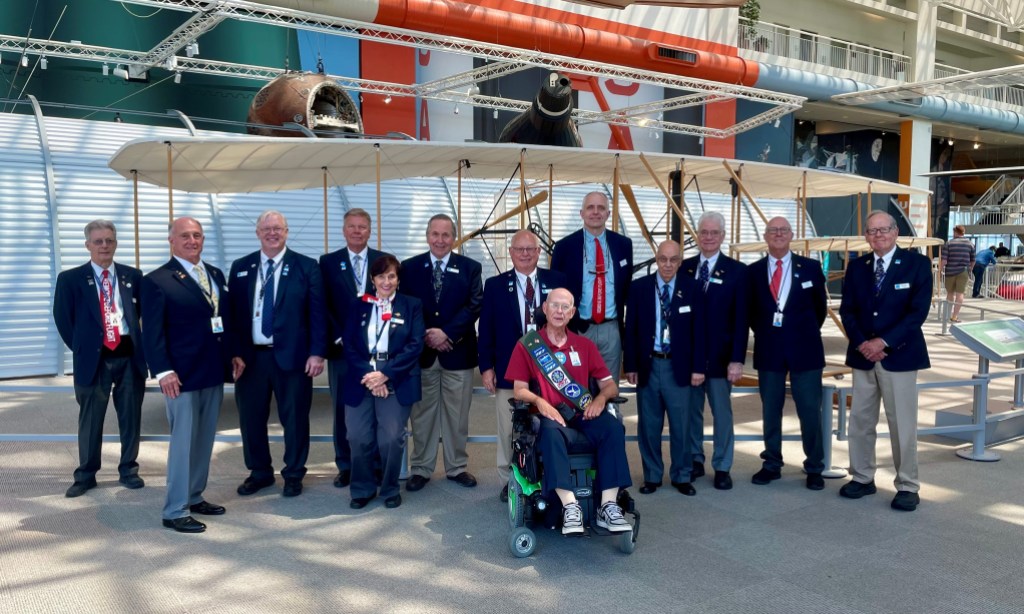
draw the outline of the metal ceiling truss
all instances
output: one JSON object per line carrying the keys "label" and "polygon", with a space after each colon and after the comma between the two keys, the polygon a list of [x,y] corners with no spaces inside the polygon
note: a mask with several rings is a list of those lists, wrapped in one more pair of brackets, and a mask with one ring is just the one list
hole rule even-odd
{"label": "metal ceiling truss", "polygon": [[[235,0],[122,0],[128,3],[194,13],[188,20],[149,51],[142,52],[0,35],[0,50],[12,50],[27,54],[125,65],[132,77],[143,76],[148,68],[160,67],[179,72],[198,73],[269,81],[284,73],[283,69],[179,56],[175,53],[226,19],[230,19],[467,55],[496,60],[476,69],[421,84],[399,84],[330,75],[341,87],[358,92],[446,101],[498,110],[521,111],[530,107],[530,102],[476,94],[475,86],[484,81],[533,67],[665,87],[693,92],[679,97],[601,112],[576,109],[573,114],[580,123],[602,122],[712,138],[726,138],[775,120],[801,107],[806,98],[744,86],[714,82],[671,74],[612,65],[510,47],[424,33]],[[714,128],[663,121],[661,114],[668,110],[738,98],[768,104],[770,109],[727,128]]]}
{"label": "metal ceiling truss", "polygon": [[1014,86],[1024,83],[1024,65],[999,68],[952,76],[861,91],[834,95],[830,98],[835,102],[851,105],[858,105],[886,101],[910,100],[924,96],[955,93],[966,93],[987,87]]}

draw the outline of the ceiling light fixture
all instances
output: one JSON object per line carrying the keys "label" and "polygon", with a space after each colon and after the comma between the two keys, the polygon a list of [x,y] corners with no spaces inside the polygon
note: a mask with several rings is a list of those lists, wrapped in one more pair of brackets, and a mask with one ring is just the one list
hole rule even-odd
{"label": "ceiling light fixture", "polygon": [[128,81],[129,76],[126,68],[118,64],[113,71],[113,76],[121,78]]}
{"label": "ceiling light fixture", "polygon": [[954,140],[953,138],[949,138],[947,141],[947,143],[949,146],[953,146],[954,144]]}
{"label": "ceiling light fixture", "polygon": [[973,149],[976,150],[980,149],[981,145],[979,142],[974,142],[973,145]]}
{"label": "ceiling light fixture", "polygon": [[459,115],[460,114],[460,110],[458,104],[456,104],[453,112],[455,115]]}
{"label": "ceiling light fixture", "polygon": [[181,82],[182,75],[180,71],[176,71],[174,75],[174,83],[176,84],[180,84]]}
{"label": "ceiling light fixture", "polygon": [[103,76],[108,76],[110,72],[109,64],[105,63],[102,66],[102,72]]}
{"label": "ceiling light fixture", "polygon": [[48,60],[45,55],[40,58],[39,64],[41,70],[46,70],[48,67]]}
{"label": "ceiling light fixture", "polygon": [[385,103],[383,104],[389,104],[392,102],[392,98],[390,94],[388,94],[385,98],[383,102]]}
{"label": "ceiling light fixture", "polygon": [[776,118],[774,122],[774,128],[779,128],[781,123],[781,119],[780,118]]}
{"label": "ceiling light fixture", "polygon": [[191,58],[199,54],[199,47],[197,42],[193,41],[185,47],[186,55]]}

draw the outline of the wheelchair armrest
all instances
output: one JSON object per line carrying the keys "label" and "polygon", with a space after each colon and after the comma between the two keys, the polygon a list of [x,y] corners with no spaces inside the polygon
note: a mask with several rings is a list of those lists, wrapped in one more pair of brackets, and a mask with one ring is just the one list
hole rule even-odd
{"label": "wheelchair armrest", "polygon": [[508,403],[512,412],[519,411],[529,411],[531,404],[524,401],[513,398],[509,398]]}

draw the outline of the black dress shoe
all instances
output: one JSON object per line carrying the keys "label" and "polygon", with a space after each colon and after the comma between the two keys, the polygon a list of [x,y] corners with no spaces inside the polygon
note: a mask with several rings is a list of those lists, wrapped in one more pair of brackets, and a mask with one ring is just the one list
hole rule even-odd
{"label": "black dress shoe", "polygon": [[402,503],[402,499],[399,493],[389,498],[385,499],[385,507],[389,509],[393,509],[399,507]]}
{"label": "black dress shoe", "polygon": [[806,477],[806,487],[811,490],[819,491],[824,489],[825,485],[823,477],[820,473],[808,473]]}
{"label": "black dress shoe", "polygon": [[98,486],[94,478],[86,481],[76,481],[66,490],[65,497],[72,498],[80,496],[89,490]]}
{"label": "black dress shoe", "polygon": [[339,488],[343,488],[349,486],[351,482],[351,470],[341,470],[334,479],[333,483],[334,487]]}
{"label": "black dress shoe", "polygon": [[508,503],[509,495],[508,486],[506,485],[500,489],[499,497],[500,501]]}
{"label": "black dress shoe", "polygon": [[353,498],[350,502],[350,508],[355,509],[363,509],[369,502],[375,498],[375,495],[368,497]]}
{"label": "black dress shoe", "polygon": [[657,491],[661,484],[662,483],[648,482],[645,481],[643,485],[639,489],[640,494],[651,494]]}
{"label": "black dress shoe", "polygon": [[891,503],[892,509],[903,511],[915,511],[920,502],[920,498],[918,494],[914,492],[904,491],[898,491]]}
{"label": "black dress shoe", "polygon": [[129,489],[139,489],[144,487],[145,483],[143,479],[137,475],[130,475],[119,478],[119,483]]}
{"label": "black dress shoe", "polygon": [[189,505],[190,512],[203,515],[223,515],[226,511],[225,507],[209,503],[210,502],[202,501],[200,503]]}
{"label": "black dress shoe", "polygon": [[301,479],[295,478],[286,478],[282,494],[285,497],[295,497],[302,493],[303,488]]}
{"label": "black dress shoe", "polygon": [[673,482],[672,485],[674,487],[682,494],[688,496],[694,496],[697,492],[690,482]]}
{"label": "black dress shoe", "polygon": [[769,470],[763,467],[762,469],[752,476],[752,483],[759,485],[766,485],[773,481],[781,478],[781,472]]}
{"label": "black dress shoe", "polygon": [[190,516],[173,519],[163,519],[162,523],[164,527],[173,529],[178,532],[187,533],[200,533],[205,531],[206,525],[194,519]]}
{"label": "black dress shoe", "polygon": [[274,484],[276,480],[272,477],[263,479],[256,479],[249,476],[237,489],[237,493],[240,495],[246,496],[254,494],[259,491]]}
{"label": "black dress shoe", "polygon": [[447,479],[455,482],[462,486],[469,488],[475,487],[477,485],[477,481],[474,476],[467,471],[465,471],[455,476],[448,476]]}
{"label": "black dress shoe", "polygon": [[730,490],[734,486],[729,472],[725,471],[716,471],[714,478],[714,488],[720,490]]}
{"label": "black dress shoe", "polygon": [[419,491],[429,482],[430,478],[424,477],[417,474],[409,477],[406,483],[406,490],[410,492]]}
{"label": "black dress shoe", "polygon": [[841,497],[852,499],[858,499],[867,495],[875,494],[877,490],[873,480],[865,484],[851,480],[840,489],[839,493]]}
{"label": "black dress shoe", "polygon": [[699,461],[693,461],[691,475],[691,479],[696,479],[702,477],[706,475],[705,469],[703,463]]}

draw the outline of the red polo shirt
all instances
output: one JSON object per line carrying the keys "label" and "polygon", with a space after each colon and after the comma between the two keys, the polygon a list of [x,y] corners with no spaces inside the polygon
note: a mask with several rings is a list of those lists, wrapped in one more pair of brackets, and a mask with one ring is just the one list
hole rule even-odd
{"label": "red polo shirt", "polygon": [[[567,340],[562,346],[555,346],[551,341],[545,328],[539,331],[540,336],[551,351],[562,364],[562,368],[569,374],[572,379],[585,389],[591,377],[599,381],[609,378],[611,375],[596,346],[591,340],[567,330]],[[508,381],[538,382],[540,386],[540,396],[553,405],[569,401],[544,376],[522,343],[516,343],[505,376]],[[572,364],[570,353],[578,353],[580,365]]]}

